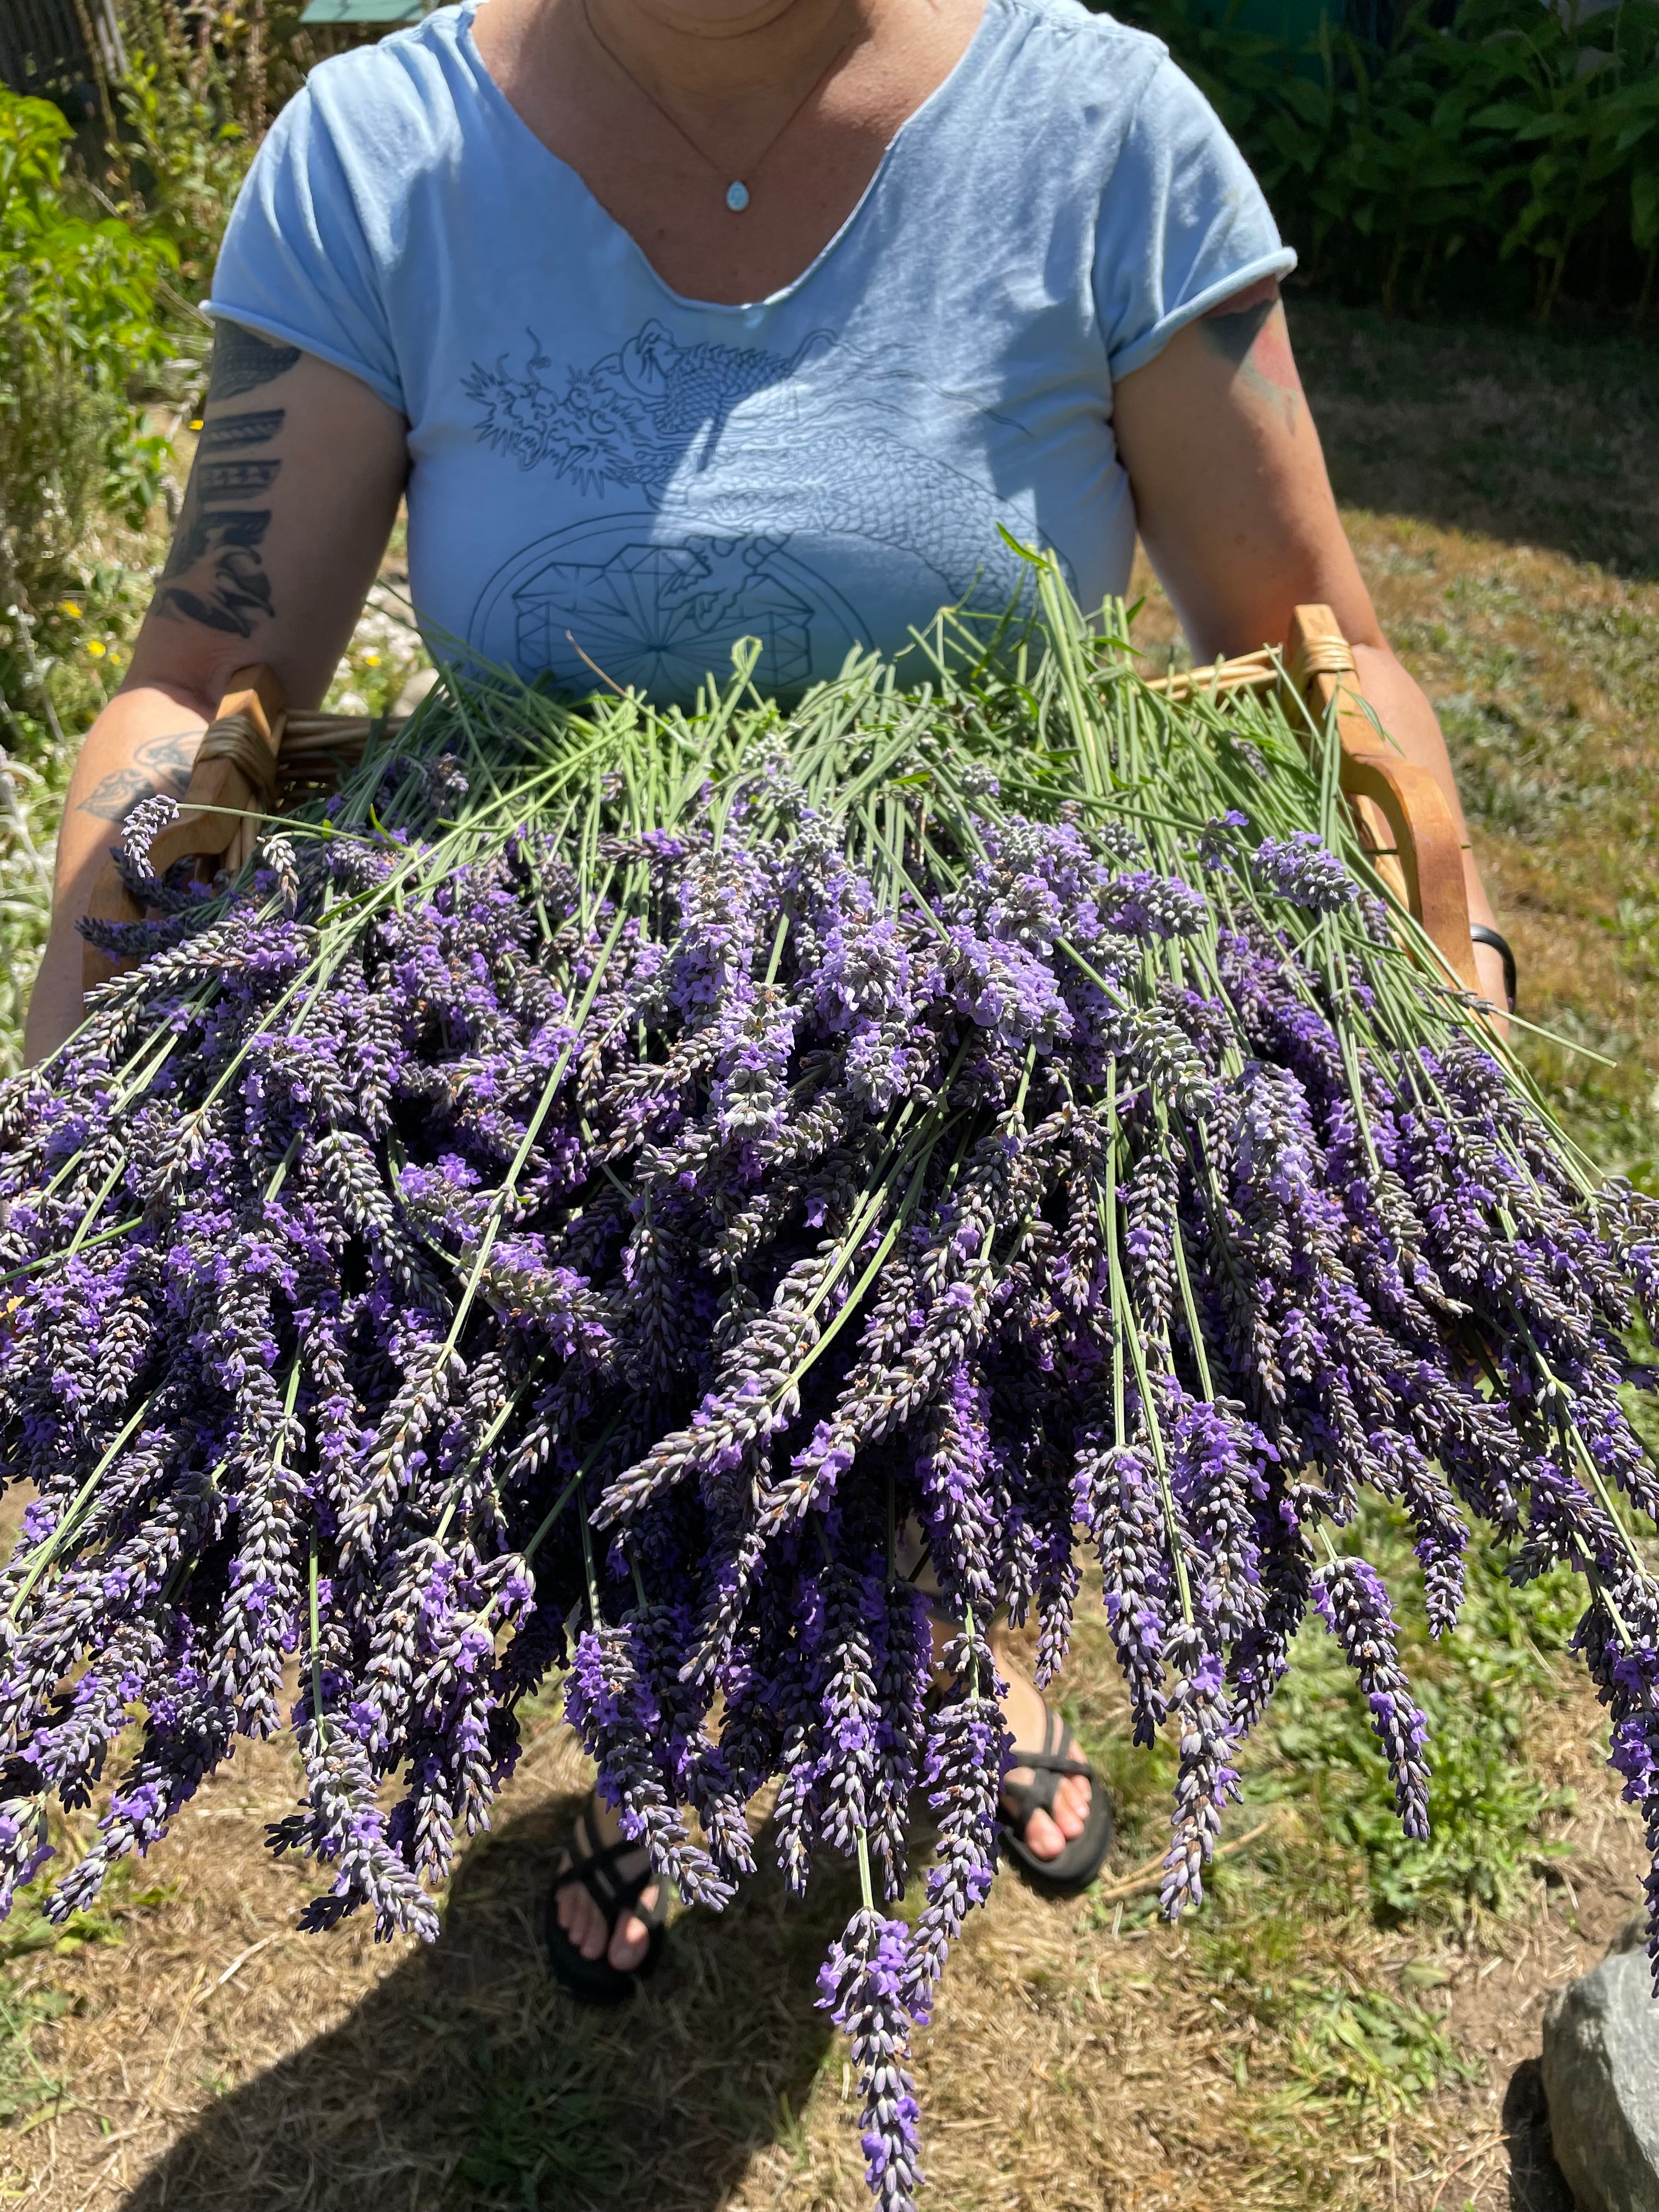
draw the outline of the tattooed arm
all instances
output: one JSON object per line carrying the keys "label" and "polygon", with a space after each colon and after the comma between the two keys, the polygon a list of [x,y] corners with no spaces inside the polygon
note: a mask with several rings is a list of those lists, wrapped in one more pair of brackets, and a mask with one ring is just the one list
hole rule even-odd
{"label": "tattooed arm", "polygon": [[235,670],[258,660],[273,666],[290,704],[305,708],[320,701],[350,634],[388,538],[407,467],[404,421],[357,380],[313,358],[232,324],[218,325],[202,429],[178,530],[124,684],[88,733],[71,780],[58,840],[52,931],[28,1015],[27,1050],[32,1060],[49,1052],[79,1020],[81,943],[74,929],[120,823],[136,801],[157,791],[182,795],[200,735]]}
{"label": "tattooed arm", "polygon": [[[1328,604],[1354,648],[1362,692],[1407,757],[1431,771],[1448,798],[1462,840],[1471,920],[1491,923],[1492,911],[1474,860],[1446,747],[1431,704],[1386,644],[1336,509],[1319,440],[1301,388],[1276,282],[1270,279],[1242,292],[1179,333],[1160,356],[1117,386],[1114,416],[1119,447],[1133,489],[1141,537],[1200,661],[1283,639],[1296,604]],[[1475,963],[1488,996],[1503,1005],[1502,960],[1493,949],[1476,946]]]}

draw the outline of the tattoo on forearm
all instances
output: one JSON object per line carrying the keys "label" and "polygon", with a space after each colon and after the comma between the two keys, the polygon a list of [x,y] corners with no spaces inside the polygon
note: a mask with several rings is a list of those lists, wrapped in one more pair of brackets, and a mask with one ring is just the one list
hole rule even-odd
{"label": "tattoo on forearm", "polygon": [[[186,514],[163,577],[162,609],[224,633],[250,638],[258,620],[270,619],[276,611],[258,550],[270,526],[270,510]],[[195,576],[210,557],[212,569],[198,590],[174,579]]]}
{"label": "tattoo on forearm", "polygon": [[[157,593],[154,611],[169,619],[193,622],[225,634],[250,638],[258,623],[274,617],[275,607],[260,550],[271,521],[271,507],[258,503],[270,492],[282,467],[280,458],[216,459],[271,443],[285,426],[285,410],[266,409],[218,416],[204,425],[179,524]],[[236,398],[287,373],[301,357],[297,348],[276,345],[236,325],[221,322],[216,331],[207,402]]]}
{"label": "tattoo on forearm", "polygon": [[188,787],[193,760],[201,736],[174,734],[145,741],[136,749],[130,765],[105,775],[76,811],[100,819],[119,824],[138,802],[163,792],[181,798]]}
{"label": "tattoo on forearm", "polygon": [[1199,328],[1212,351],[1230,363],[1247,386],[1280,410],[1287,431],[1295,435],[1303,397],[1275,280],[1268,277],[1211,310],[1200,319]]}

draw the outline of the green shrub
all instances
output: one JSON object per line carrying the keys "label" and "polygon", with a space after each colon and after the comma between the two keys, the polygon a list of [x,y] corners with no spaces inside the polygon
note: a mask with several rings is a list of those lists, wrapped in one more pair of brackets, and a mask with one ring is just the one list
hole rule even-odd
{"label": "green shrub", "polygon": [[1659,240],[1659,0],[1625,0],[1599,14],[1528,0],[1461,0],[1450,25],[1437,27],[1429,0],[1419,0],[1389,46],[1368,44],[1322,21],[1318,37],[1297,48],[1243,29],[1237,0],[1218,16],[1199,0],[1123,0],[1123,12],[1159,33],[1212,99],[1256,170],[1282,223],[1316,276],[1346,295],[1417,308],[1449,296],[1530,310],[1547,323],[1567,290],[1599,307],[1630,306],[1640,319],[1652,304]]}
{"label": "green shrub", "polygon": [[181,331],[187,349],[204,353],[207,329],[190,312],[209,290],[224,227],[264,124],[258,106],[244,117],[238,83],[215,48],[194,49],[154,7],[137,11],[127,76],[111,89],[118,135],[112,149],[112,176],[134,227],[144,236],[167,240],[177,258],[174,312],[184,311]]}
{"label": "green shrub", "polygon": [[143,432],[132,398],[158,375],[169,355],[166,335],[155,316],[156,291],[177,258],[165,238],[142,236],[118,217],[90,219],[71,204],[61,167],[69,129],[54,106],[0,91],[0,615],[15,605],[19,587],[32,599],[56,579],[82,539],[92,513],[112,510],[136,527],[157,493],[167,443]]}
{"label": "green shrub", "polygon": [[125,571],[87,555],[90,526],[108,517],[137,529],[155,501],[168,454],[166,440],[148,431],[136,401],[156,386],[173,353],[156,301],[178,259],[167,237],[142,235],[120,215],[104,215],[65,178],[63,156],[70,132],[55,106],[0,90],[0,1073],[15,1066],[22,1007],[46,930],[52,834],[69,760],[62,720],[83,728],[116,675],[134,593]]}

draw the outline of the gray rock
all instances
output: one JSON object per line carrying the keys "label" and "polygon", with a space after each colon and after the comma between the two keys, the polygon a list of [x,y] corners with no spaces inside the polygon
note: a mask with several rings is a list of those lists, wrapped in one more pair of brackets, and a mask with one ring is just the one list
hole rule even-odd
{"label": "gray rock", "polygon": [[1639,1923],[1632,1923],[1601,1964],[1553,1994],[1545,2012],[1541,2068],[1554,2154],[1581,2212],[1659,2212],[1659,2013]]}

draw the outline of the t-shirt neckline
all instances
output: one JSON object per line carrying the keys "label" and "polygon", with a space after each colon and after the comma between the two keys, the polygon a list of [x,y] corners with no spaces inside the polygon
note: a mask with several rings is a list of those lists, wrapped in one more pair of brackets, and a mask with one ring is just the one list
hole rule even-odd
{"label": "t-shirt neckline", "polygon": [[735,302],[704,301],[679,293],[662,276],[632,234],[604,207],[578,169],[549,148],[514,106],[485,63],[473,33],[473,19],[483,0],[462,0],[457,32],[468,63],[494,106],[546,161],[571,179],[599,221],[620,240],[665,298],[684,310],[715,315],[750,316],[759,310],[783,304],[802,290],[827,265],[857,225],[873,198],[907,134],[952,90],[975,57],[999,0],[986,0],[969,41],[945,77],[899,124],[861,194],[844,221],[795,278],[758,301]]}

